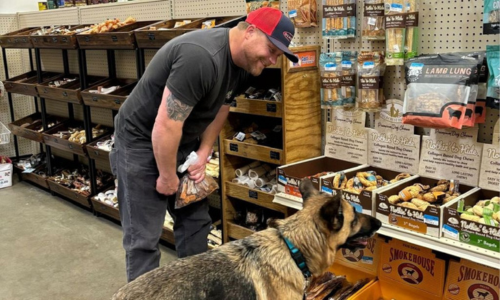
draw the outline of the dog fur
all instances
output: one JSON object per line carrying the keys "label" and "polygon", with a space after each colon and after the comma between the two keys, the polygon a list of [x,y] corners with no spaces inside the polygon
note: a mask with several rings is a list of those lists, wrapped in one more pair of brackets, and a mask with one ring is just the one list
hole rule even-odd
{"label": "dog fur", "polygon": [[338,196],[334,197],[319,193],[308,179],[304,179],[300,187],[304,202],[304,208],[288,218],[269,222],[269,228],[242,239],[228,243],[208,252],[177,260],[167,265],[148,272],[120,289],[114,296],[112,300],[174,300],[219,299],[303,300],[305,282],[304,276],[292,258],[282,236],[287,237],[302,253],[313,276],[321,276],[333,263],[336,252],[341,248],[348,248],[352,250],[365,247],[359,242],[373,235],[381,227],[381,222],[370,216],[356,213],[352,205]]}

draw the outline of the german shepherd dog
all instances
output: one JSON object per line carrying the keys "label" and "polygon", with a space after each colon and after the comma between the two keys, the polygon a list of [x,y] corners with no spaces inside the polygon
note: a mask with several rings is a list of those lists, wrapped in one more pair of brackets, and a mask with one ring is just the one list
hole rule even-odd
{"label": "german shepherd dog", "polygon": [[303,274],[293,259],[283,237],[288,238],[302,254],[313,277],[321,275],[333,264],[336,252],[341,248],[347,248],[353,251],[366,246],[367,241],[381,226],[381,222],[373,217],[355,212],[353,206],[339,196],[334,197],[319,193],[308,179],[304,179],[299,187],[303,198],[303,209],[286,219],[269,221],[267,229],[255,233],[243,239],[227,243],[213,250],[193,256],[177,260],[169,264],[151,271],[124,286],[113,296],[114,300],[126,299],[131,300],[196,300],[200,299],[255,300],[302,300],[307,283]]}

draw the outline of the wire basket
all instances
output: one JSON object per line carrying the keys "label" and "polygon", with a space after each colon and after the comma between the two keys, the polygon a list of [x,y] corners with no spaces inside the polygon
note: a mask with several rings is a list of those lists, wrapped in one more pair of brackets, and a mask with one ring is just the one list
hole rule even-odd
{"label": "wire basket", "polygon": [[10,137],[11,133],[9,129],[1,122],[0,123],[0,145],[7,144],[11,143],[10,142]]}

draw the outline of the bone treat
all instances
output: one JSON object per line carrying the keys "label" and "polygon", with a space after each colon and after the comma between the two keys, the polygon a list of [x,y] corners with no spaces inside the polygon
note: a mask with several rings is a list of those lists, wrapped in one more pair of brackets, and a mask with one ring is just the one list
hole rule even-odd
{"label": "bone treat", "polygon": [[242,176],[247,175],[247,174],[250,168],[251,169],[256,168],[260,166],[262,164],[258,161],[255,161],[241,168],[239,168],[235,170],[235,174],[237,177],[241,177]]}
{"label": "bone treat", "polygon": [[255,180],[258,178],[263,176],[272,169],[269,165],[264,164],[256,168],[252,168],[248,170],[248,174],[250,178]]}

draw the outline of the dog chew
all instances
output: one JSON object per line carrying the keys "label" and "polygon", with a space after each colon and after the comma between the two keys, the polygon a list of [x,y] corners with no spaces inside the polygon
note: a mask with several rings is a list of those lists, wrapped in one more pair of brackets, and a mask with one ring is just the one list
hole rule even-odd
{"label": "dog chew", "polygon": [[376,52],[361,51],[358,57],[358,88],[357,107],[362,110],[374,112],[379,111],[384,103],[383,85],[383,81],[382,81],[385,70],[384,56],[383,52]]}
{"label": "dog chew", "polygon": [[388,196],[388,202],[393,205],[424,211],[429,207],[437,207],[450,201],[460,195],[458,188],[458,181],[452,180],[440,180],[432,187],[418,183],[416,183],[411,186],[404,187],[397,195]]}
{"label": "dog chew", "polygon": [[408,60],[405,65],[405,75],[407,86],[404,98],[403,113],[403,123],[422,127],[441,128],[454,128],[461,129],[465,115],[473,78],[477,71],[478,65],[477,59],[450,53],[448,54],[440,54],[418,57]]}
{"label": "dog chew", "polygon": [[404,12],[405,0],[385,0],[385,16],[386,50],[386,62],[388,66],[397,65],[404,65],[404,60],[405,33],[406,31],[406,15]]}
{"label": "dog chew", "polygon": [[417,56],[418,48],[418,0],[407,0],[406,7],[406,27],[405,50],[405,59],[413,58]]}
{"label": "dog chew", "polygon": [[356,0],[323,0],[323,25],[322,32],[324,38],[335,39],[340,39],[355,38],[356,32]]}
{"label": "dog chew", "polygon": [[369,40],[385,40],[385,28],[384,5],[384,0],[365,0],[364,4],[364,8],[362,26],[362,38]]}
{"label": "dog chew", "polygon": [[317,16],[317,7],[316,0],[288,0],[287,4],[289,15],[292,20],[296,28],[314,27],[318,27]]}

